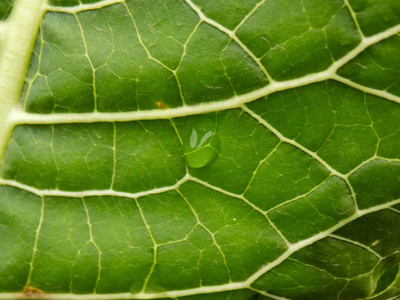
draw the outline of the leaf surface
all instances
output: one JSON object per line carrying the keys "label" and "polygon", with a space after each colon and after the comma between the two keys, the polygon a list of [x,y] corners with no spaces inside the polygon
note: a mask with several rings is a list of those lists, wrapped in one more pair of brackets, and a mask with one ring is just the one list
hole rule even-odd
{"label": "leaf surface", "polygon": [[19,0],[0,3],[0,91],[0,237],[0,298],[101,299],[171,299],[199,300],[292,299],[389,300],[400,296],[399,272],[400,254],[400,59],[400,7],[397,0],[313,0],[211,1],[205,0],[137,1]]}

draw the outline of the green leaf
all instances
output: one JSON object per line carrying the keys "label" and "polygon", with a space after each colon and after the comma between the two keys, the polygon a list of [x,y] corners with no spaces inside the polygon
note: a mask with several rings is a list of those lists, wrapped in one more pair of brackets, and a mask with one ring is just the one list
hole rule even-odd
{"label": "green leaf", "polygon": [[269,300],[361,299],[388,300],[400,297],[400,38],[400,5],[398,0],[223,0],[85,0],[4,0],[0,5],[0,298],[96,299]]}

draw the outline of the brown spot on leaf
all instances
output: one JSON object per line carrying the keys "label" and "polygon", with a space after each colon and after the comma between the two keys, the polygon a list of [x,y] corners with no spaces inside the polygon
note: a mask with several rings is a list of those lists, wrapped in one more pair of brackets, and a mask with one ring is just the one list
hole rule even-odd
{"label": "brown spot on leaf", "polygon": [[157,106],[162,109],[164,109],[168,108],[168,106],[162,102],[158,101],[157,103],[156,101]]}
{"label": "brown spot on leaf", "polygon": [[47,299],[47,294],[43,291],[34,287],[32,287],[30,286],[25,289],[23,293],[23,299]]}

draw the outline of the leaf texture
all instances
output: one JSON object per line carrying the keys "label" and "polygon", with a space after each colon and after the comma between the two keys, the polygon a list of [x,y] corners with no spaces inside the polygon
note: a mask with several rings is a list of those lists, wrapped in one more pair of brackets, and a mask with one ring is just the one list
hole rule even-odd
{"label": "leaf texture", "polygon": [[359,299],[390,300],[400,296],[400,57],[400,3],[396,0],[260,0],[159,0],[155,1],[139,0],[17,0],[0,3],[0,175],[0,298],[99,299],[154,299],[217,300],[286,299],[296,300],[329,299],[352,300]]}

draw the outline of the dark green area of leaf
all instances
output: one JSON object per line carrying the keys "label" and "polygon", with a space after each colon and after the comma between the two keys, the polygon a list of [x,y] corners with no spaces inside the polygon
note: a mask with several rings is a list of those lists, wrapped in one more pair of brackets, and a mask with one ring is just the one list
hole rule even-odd
{"label": "dark green area of leaf", "polygon": [[14,2],[14,0],[4,0],[0,1],[0,20],[2,20],[6,19],[11,12]]}
{"label": "dark green area of leaf", "polygon": [[49,2],[51,5],[60,6],[74,6],[82,4],[90,4],[100,2],[99,0],[49,0]]}
{"label": "dark green area of leaf", "polygon": [[376,291],[375,289],[374,294],[378,294],[382,292],[395,282],[397,275],[398,277],[399,271],[399,266],[397,266],[385,272],[380,278],[377,284]]}
{"label": "dark green area of leaf", "polygon": [[370,36],[377,33],[385,30],[400,23],[400,2],[391,0],[348,0],[356,14],[357,19],[363,32],[366,36]]}

